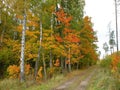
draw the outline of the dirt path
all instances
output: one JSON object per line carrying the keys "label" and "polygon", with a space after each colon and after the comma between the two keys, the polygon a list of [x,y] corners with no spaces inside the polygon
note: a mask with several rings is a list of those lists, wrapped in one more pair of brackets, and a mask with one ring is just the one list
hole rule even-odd
{"label": "dirt path", "polygon": [[89,81],[94,74],[95,72],[95,67],[91,67],[91,68],[85,70],[81,72],[80,73],[69,80],[65,82],[59,86],[52,90],[86,90],[87,84],[88,86]]}
{"label": "dirt path", "polygon": [[94,74],[96,70],[95,70],[93,71],[92,71],[88,77],[80,83],[80,85],[74,90],[86,90],[88,84],[91,78]]}

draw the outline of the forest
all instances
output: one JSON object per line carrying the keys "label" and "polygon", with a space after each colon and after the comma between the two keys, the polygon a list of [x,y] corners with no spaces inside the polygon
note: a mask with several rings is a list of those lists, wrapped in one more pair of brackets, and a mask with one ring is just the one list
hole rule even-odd
{"label": "forest", "polygon": [[56,69],[60,70],[60,68],[62,73],[65,70],[69,71],[80,68],[95,64],[98,59],[98,56],[96,52],[97,47],[95,43],[96,41],[97,43],[97,37],[96,37],[92,27],[93,25],[91,21],[89,16],[84,16],[84,7],[85,3],[84,0],[77,0],[73,2],[72,0],[68,1],[62,0],[38,0],[40,1],[32,0],[21,0],[23,1],[17,0],[13,0],[13,3],[8,0],[4,0],[0,2],[1,5],[0,10],[0,45],[0,66],[2,66],[0,69],[1,75],[0,75],[2,79],[6,75],[12,78],[18,78],[20,70],[23,68],[24,73],[23,74],[27,75],[31,73],[31,74],[35,73],[35,79],[38,75],[39,77],[38,71],[44,71],[44,75],[46,79],[47,74],[50,73],[53,68]]}
{"label": "forest", "polygon": [[7,0],[1,0],[0,3],[0,79],[7,78],[13,79],[17,79],[22,83],[28,80],[34,80],[34,82],[40,82],[45,81],[55,76],[55,75],[64,74],[68,74],[76,70],[79,70],[93,66],[99,61],[99,55],[97,52],[97,48],[98,48],[96,43],[98,42],[97,38],[96,33],[93,28],[93,24],[91,21],[91,17],[87,16],[84,15],[84,12],[85,0],[11,0],[13,1]]}

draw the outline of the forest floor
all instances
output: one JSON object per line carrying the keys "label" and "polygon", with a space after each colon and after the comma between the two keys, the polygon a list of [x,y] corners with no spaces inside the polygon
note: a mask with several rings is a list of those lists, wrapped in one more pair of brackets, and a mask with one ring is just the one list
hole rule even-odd
{"label": "forest floor", "polygon": [[19,83],[19,80],[17,80],[5,79],[0,81],[0,90],[120,90],[120,82],[117,77],[116,79],[114,76],[108,68],[104,68],[98,65],[94,66],[84,69],[73,71],[64,75],[65,74],[59,74],[54,77],[50,79],[45,82],[43,82],[39,84],[40,83],[33,84],[33,82],[32,81],[28,81],[22,84]]}
{"label": "forest floor", "polygon": [[74,76],[70,79],[64,82],[53,89],[51,90],[86,90],[90,80],[94,75],[96,71],[96,68],[95,67],[91,67],[87,69],[86,69]]}

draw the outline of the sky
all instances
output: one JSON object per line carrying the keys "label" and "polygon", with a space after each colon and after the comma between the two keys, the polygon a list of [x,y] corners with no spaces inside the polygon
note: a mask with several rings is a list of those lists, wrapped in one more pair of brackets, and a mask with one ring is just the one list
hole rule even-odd
{"label": "sky", "polygon": [[97,32],[98,42],[97,44],[99,48],[98,51],[101,51],[101,57],[103,57],[105,52],[104,53],[103,47],[103,43],[107,42],[108,44],[109,36],[109,27],[112,28],[110,29],[115,31],[115,11],[114,0],[85,0],[86,5],[85,6],[85,15],[87,15],[91,17],[93,19],[91,19],[94,25],[93,27],[94,31],[96,31]]}

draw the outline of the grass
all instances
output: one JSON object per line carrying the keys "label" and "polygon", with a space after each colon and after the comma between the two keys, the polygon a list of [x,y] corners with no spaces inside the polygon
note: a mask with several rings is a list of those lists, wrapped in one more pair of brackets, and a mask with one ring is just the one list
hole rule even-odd
{"label": "grass", "polygon": [[80,71],[74,71],[70,73],[69,73],[66,75],[60,74],[62,75],[56,75],[58,76],[54,77],[46,82],[47,83],[41,83],[43,84],[35,86],[25,89],[28,90],[51,90],[56,88],[56,87],[64,82],[65,82],[75,76],[83,70],[78,70]]}
{"label": "grass", "polygon": [[55,77],[54,77],[46,82],[42,83],[39,85],[35,85],[31,87],[24,89],[27,90],[49,90],[53,88],[63,81],[64,81],[64,76],[63,75],[59,75]]}
{"label": "grass", "polygon": [[14,79],[5,79],[0,81],[0,90],[50,90],[56,87],[62,83],[66,81],[74,76],[79,73],[81,73],[79,72],[83,70],[78,70],[80,71],[74,71],[68,74],[64,75],[62,74],[58,74],[60,75],[55,76],[47,81],[46,82],[38,83],[34,83],[34,81],[32,80],[27,81],[26,79],[26,82],[21,84],[19,81],[20,80]]}
{"label": "grass", "polygon": [[0,90],[19,90],[26,87],[25,86],[24,84],[20,84],[18,80],[9,79],[5,79],[1,81],[0,82]]}
{"label": "grass", "polygon": [[0,81],[0,90],[50,90],[50,88],[52,88],[56,85],[62,82],[63,81],[65,80],[63,80],[64,76],[63,75],[59,75],[45,82],[35,84],[33,81],[26,81],[26,82],[21,84],[19,81],[20,80],[12,79],[5,79]]}
{"label": "grass", "polygon": [[98,69],[95,74],[94,77],[91,78],[89,85],[87,89],[88,90],[120,90],[120,82],[118,82],[118,80],[114,78],[115,77],[111,74],[110,70],[103,68],[98,68]]}
{"label": "grass", "polygon": [[[65,81],[69,80],[75,76],[76,76],[85,70],[80,70],[78,71],[74,71],[65,75],[61,74],[57,75],[45,82],[39,83],[34,83],[34,81],[32,80],[26,81],[26,82],[21,84],[19,81],[20,80],[12,79],[5,79],[0,81],[0,90],[51,90],[53,89],[64,82],[67,82]],[[96,73],[94,75],[91,79],[87,88],[87,90],[120,90],[120,82],[118,82],[118,80],[114,78],[110,71],[108,70],[110,69],[100,68],[102,67],[97,67]],[[75,83],[71,86],[70,86],[68,90],[74,90],[74,88],[78,86],[78,85],[81,81],[82,80],[89,75],[89,73],[94,69],[91,69],[87,71],[87,75],[80,76],[77,80],[76,83]],[[93,68],[95,68],[94,66]]]}

